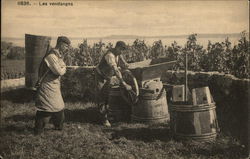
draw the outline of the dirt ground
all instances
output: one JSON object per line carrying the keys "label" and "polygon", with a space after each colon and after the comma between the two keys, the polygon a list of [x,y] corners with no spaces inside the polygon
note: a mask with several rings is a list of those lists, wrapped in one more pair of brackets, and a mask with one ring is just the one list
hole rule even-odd
{"label": "dirt ground", "polygon": [[33,136],[34,117],[35,113],[34,102],[32,102],[32,95],[21,89],[16,91],[12,91],[1,95],[1,116],[0,155],[5,159],[15,159],[44,158],[48,159],[57,158],[68,159],[85,158],[128,159],[142,158],[149,159],[190,159],[208,159],[237,159],[244,158],[243,152],[244,148],[238,141],[233,138],[222,133],[219,134],[216,142],[205,143],[195,142],[177,142],[172,139],[170,129],[168,123],[155,125],[150,125],[135,123],[128,123],[124,122],[112,123],[112,128],[107,128],[100,125],[97,109],[93,103],[87,102],[80,102],[66,101],[66,106],[65,111],[66,119],[63,131],[54,131],[51,123],[47,125],[44,133],[40,136]]}

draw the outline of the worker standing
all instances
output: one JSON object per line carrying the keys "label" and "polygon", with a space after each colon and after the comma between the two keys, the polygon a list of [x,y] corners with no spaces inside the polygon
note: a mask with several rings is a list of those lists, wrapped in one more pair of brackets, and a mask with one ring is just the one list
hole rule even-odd
{"label": "worker standing", "polygon": [[126,49],[126,44],[122,41],[118,41],[116,44],[115,48],[110,49],[105,53],[101,59],[100,63],[97,66],[95,70],[95,81],[96,97],[95,95],[96,100],[102,119],[102,124],[105,126],[110,127],[111,125],[108,119],[108,100],[109,90],[111,86],[111,83],[110,83],[112,76],[116,76],[118,79],[120,83],[126,90],[130,90],[132,89],[130,85],[129,85],[123,80],[122,75],[120,70],[127,69],[129,65],[127,63],[124,59],[122,55],[123,53]]}
{"label": "worker standing", "polygon": [[37,95],[35,104],[37,109],[35,120],[34,135],[38,135],[42,133],[46,124],[52,117],[52,120],[56,130],[63,130],[64,114],[64,102],[61,93],[60,87],[61,85],[60,80],[61,76],[65,74],[66,70],[66,66],[62,58],[69,49],[70,45],[70,40],[64,36],[58,37],[56,47],[49,50],[46,54],[39,68],[38,76],[39,78],[37,85]]}

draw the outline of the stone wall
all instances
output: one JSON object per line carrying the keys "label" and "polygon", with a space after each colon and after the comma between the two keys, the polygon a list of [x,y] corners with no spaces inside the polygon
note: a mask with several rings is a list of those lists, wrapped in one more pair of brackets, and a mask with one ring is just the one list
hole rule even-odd
{"label": "stone wall", "polygon": [[[94,92],[95,82],[95,75],[94,71],[95,67],[93,66],[68,66],[67,69],[66,73],[64,76],[63,75],[61,80],[62,90],[62,94],[64,98],[64,99],[71,100],[92,101],[94,100],[95,90]],[[116,84],[118,84],[117,83],[116,79],[111,78],[112,82],[110,83]]]}
{"label": "stone wall", "polygon": [[62,90],[62,94],[64,98],[64,99],[73,100],[93,100],[94,94],[94,79],[95,81],[94,74],[94,68],[96,67],[90,66],[70,66],[72,67],[67,67],[67,71],[65,75],[61,77],[63,78],[61,80]]}

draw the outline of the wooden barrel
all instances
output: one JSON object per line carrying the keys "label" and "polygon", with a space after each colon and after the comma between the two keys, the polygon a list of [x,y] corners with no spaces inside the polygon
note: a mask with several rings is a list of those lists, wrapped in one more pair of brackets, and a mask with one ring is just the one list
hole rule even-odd
{"label": "wooden barrel", "polygon": [[108,102],[109,106],[109,120],[116,122],[121,121],[128,121],[130,120],[131,112],[131,106],[127,103],[126,102],[122,97],[120,91],[120,87],[118,86],[112,86],[109,92],[109,98]]}
{"label": "wooden barrel", "polygon": [[166,92],[164,88],[162,88],[162,90],[157,93],[151,93],[141,89],[140,92],[138,103],[136,105],[132,106],[132,113],[131,117],[132,121],[136,122],[153,123],[164,123],[168,121],[169,119],[168,107],[166,97]]}
{"label": "wooden barrel", "polygon": [[211,96],[209,91],[208,90],[208,87],[194,89],[192,89],[193,99],[194,102],[195,100],[195,104],[190,105],[186,104],[175,103],[171,103],[169,109],[170,107],[170,127],[175,139],[180,140],[185,140],[208,141],[216,140],[215,139],[219,130],[216,114],[216,106],[212,98],[208,100],[208,96],[210,98]]}
{"label": "wooden barrel", "polygon": [[215,109],[215,103],[211,103],[213,104],[195,105],[170,105],[170,113],[171,115],[170,120],[170,124],[171,130],[174,135],[175,138],[181,140],[187,140],[210,141],[216,139],[218,127],[216,114]]}
{"label": "wooden barrel", "polygon": [[25,78],[25,84],[26,88],[34,89],[34,87],[38,79],[38,70],[41,62],[50,44],[51,38],[52,37],[41,36],[26,34],[25,35]]}

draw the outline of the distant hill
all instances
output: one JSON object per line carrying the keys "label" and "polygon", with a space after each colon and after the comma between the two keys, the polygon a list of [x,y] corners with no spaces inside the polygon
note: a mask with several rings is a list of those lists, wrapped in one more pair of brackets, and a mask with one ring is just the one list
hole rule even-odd
{"label": "distant hill", "polygon": [[[140,39],[155,38],[159,39],[166,38],[186,38],[190,35],[171,35],[153,36],[147,36],[129,35],[109,35],[111,36],[99,37],[69,37],[72,39],[84,39],[82,38],[91,39]],[[231,33],[229,34],[197,34],[197,38],[225,38],[227,37],[232,38],[236,38],[240,37],[240,33]],[[24,36],[23,38],[5,37],[1,37],[1,41],[7,41],[20,40],[24,40]],[[52,37],[52,39],[56,39],[58,37]]]}
{"label": "distant hill", "polygon": [[23,38],[9,37],[1,37],[1,41],[8,41],[19,40],[23,40],[24,38],[23,36]]}
{"label": "distant hill", "polygon": [[[155,36],[145,36],[129,35],[109,35],[111,36],[102,37],[105,39],[128,39],[145,38],[159,38],[157,39],[166,38],[186,38],[190,35],[171,35]],[[223,38],[230,37],[228,38],[233,37],[240,37],[240,33],[232,33],[230,34],[197,34],[197,38]]]}

